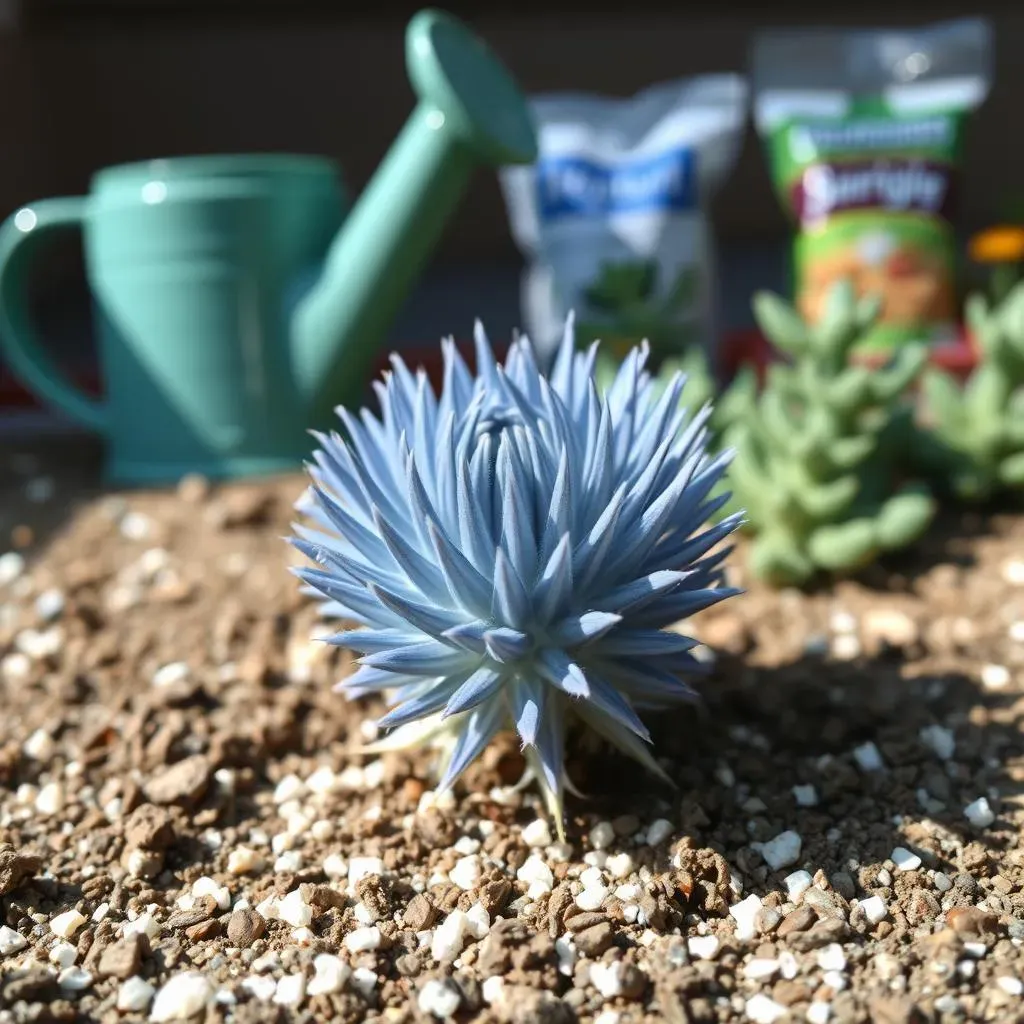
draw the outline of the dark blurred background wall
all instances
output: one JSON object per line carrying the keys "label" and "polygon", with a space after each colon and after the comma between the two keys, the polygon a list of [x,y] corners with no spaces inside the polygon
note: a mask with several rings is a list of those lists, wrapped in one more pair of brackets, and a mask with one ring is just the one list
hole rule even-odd
{"label": "dark blurred background wall", "polygon": [[[93,170],[109,163],[163,155],[272,149],[321,153],[336,158],[352,191],[362,187],[412,106],[403,64],[402,31],[416,4],[379,1],[241,0],[8,0],[0,3],[0,111],[6,144],[0,166],[0,207],[5,213],[36,197],[83,191]],[[657,80],[697,73],[744,68],[752,32],[764,25],[840,23],[866,25],[911,24],[974,13],[969,4],[934,2],[830,4],[794,2],[741,6],[698,0],[672,5],[635,0],[615,13],[574,14],[552,2],[492,0],[478,4],[448,4],[491,43],[528,91],[576,88],[626,95]],[[1024,51],[1024,8],[1008,5],[996,15],[997,69],[992,96],[970,126],[964,226],[974,228],[999,215],[1001,202],[1024,195],[1024,148],[1017,139],[1024,84],[1019,55]],[[758,141],[749,129],[741,161],[714,204],[717,229],[725,243],[783,239],[787,227],[772,194]],[[517,263],[495,177],[479,174],[461,214],[436,257],[435,267]],[[62,274],[54,270],[48,280],[57,288]]]}

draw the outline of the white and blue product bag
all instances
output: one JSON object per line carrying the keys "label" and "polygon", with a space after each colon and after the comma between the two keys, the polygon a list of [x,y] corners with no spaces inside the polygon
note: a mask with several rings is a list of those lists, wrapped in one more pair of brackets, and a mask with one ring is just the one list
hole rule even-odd
{"label": "white and blue product bag", "polygon": [[736,161],[746,122],[748,91],[744,77],[734,74],[715,74],[662,83],[625,99],[578,93],[542,94],[530,99],[538,136],[539,160],[532,166],[503,168],[499,174],[514,239],[528,261],[521,288],[523,326],[543,359],[550,358],[569,310],[575,311],[578,342],[601,338],[603,350],[619,355],[646,337],[657,360],[699,344],[714,361],[714,253],[707,204]]}

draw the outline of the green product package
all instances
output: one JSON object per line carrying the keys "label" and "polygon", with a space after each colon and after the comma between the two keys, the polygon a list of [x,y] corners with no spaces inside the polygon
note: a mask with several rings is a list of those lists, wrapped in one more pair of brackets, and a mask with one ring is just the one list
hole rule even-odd
{"label": "green product package", "polygon": [[809,323],[819,323],[830,291],[839,280],[850,280],[859,295],[876,294],[882,302],[879,320],[859,346],[861,350],[884,352],[909,341],[923,341],[934,347],[955,342],[958,336],[957,242],[954,227],[963,166],[965,121],[987,96],[991,77],[991,30],[985,19],[963,19],[916,28],[772,30],[754,41],[752,79],[756,125],[766,142],[774,185],[797,227],[792,270],[796,306]]}

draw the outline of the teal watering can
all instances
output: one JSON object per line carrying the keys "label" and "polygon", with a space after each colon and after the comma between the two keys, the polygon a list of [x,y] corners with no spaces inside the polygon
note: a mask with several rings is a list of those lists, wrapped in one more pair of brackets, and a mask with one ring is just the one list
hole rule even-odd
{"label": "teal watering can", "polygon": [[[295,470],[310,451],[309,427],[331,427],[334,407],[362,401],[385,334],[459,200],[476,165],[531,163],[536,157],[535,134],[525,98],[486,46],[455,18],[428,9],[414,16],[406,32],[406,63],[419,103],[348,217],[336,168],[327,159],[279,154],[186,157],[110,167],[95,174],[89,196],[43,200],[20,209],[0,228],[0,347],[14,374],[42,399],[106,438],[108,480],[125,484],[167,484],[190,472],[220,478]],[[33,332],[25,287],[40,244],[52,231],[82,229],[104,387],[102,400],[81,392],[61,373]]]}

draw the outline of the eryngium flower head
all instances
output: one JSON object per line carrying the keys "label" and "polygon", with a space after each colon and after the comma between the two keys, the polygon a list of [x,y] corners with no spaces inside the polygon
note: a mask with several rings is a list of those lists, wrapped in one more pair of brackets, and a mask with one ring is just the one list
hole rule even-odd
{"label": "eryngium flower head", "polygon": [[736,527],[737,516],[705,526],[727,497],[708,498],[727,466],[728,454],[711,459],[704,453],[708,407],[691,417],[679,402],[685,378],[677,374],[655,399],[645,366],[647,345],[631,352],[603,397],[592,380],[597,347],[577,353],[570,319],[549,378],[540,372],[528,339],[517,339],[500,366],[479,323],[475,333],[477,375],[473,377],[451,340],[444,343],[444,380],[439,398],[422,371],[414,375],[398,356],[377,390],[382,414],[339,412],[347,437],[316,435],[319,445],[304,508],[319,528],[297,527],[293,544],[318,565],[296,573],[329,603],[329,611],[357,624],[328,641],[360,654],[358,670],[337,687],[355,697],[381,691],[393,707],[377,724],[422,741],[443,735],[446,762],[441,788],[448,787],[501,729],[514,728],[560,827],[564,780],[563,749],[567,725],[578,720],[659,775],[640,712],[670,706],[695,696],[684,678],[700,671],[693,640],[668,627],[733,593],[721,583],[722,540]]}

